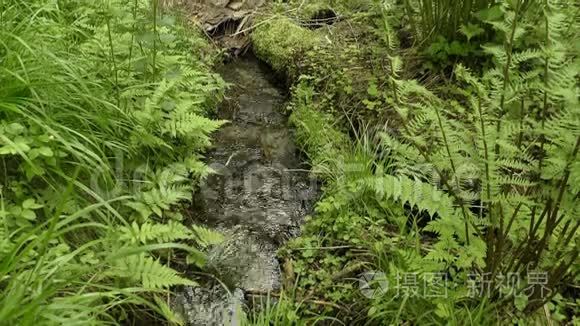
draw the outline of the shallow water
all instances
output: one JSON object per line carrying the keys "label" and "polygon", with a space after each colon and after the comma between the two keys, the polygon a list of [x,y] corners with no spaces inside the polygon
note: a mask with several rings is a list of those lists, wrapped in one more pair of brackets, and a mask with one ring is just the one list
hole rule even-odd
{"label": "shallow water", "polygon": [[214,135],[213,149],[208,155],[208,163],[217,173],[209,177],[195,198],[195,214],[199,221],[224,233],[227,238],[225,243],[213,249],[209,255],[208,270],[217,275],[221,283],[195,288],[186,288],[177,297],[188,322],[193,325],[212,325],[235,324],[246,303],[244,292],[248,290],[266,292],[279,290],[281,283],[280,265],[276,257],[276,250],[290,238],[297,236],[304,217],[311,209],[319,191],[317,181],[309,176],[307,165],[301,162],[284,110],[285,94],[276,86],[272,71],[252,57],[246,57],[225,65],[220,72],[225,81],[233,85],[227,93],[228,98],[219,110],[218,117],[232,121]]}

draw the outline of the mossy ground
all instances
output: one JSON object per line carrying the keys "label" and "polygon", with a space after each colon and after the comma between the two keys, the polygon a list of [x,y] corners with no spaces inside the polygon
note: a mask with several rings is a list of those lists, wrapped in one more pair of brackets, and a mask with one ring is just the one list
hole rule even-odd
{"label": "mossy ground", "polygon": [[[254,51],[259,58],[271,65],[273,69],[286,78],[289,85],[295,84],[301,79],[313,87],[314,93],[313,100],[322,111],[332,114],[346,131],[370,119],[378,124],[393,118],[386,94],[378,90],[385,88],[389,71],[389,63],[386,59],[386,49],[377,26],[381,23],[379,16],[370,5],[361,5],[354,9],[330,4],[318,3],[305,6],[291,12],[292,16],[285,16],[280,13],[264,15],[258,19],[251,37]],[[311,29],[310,18],[320,10],[329,10],[341,10],[336,12],[337,19],[330,24]]]}

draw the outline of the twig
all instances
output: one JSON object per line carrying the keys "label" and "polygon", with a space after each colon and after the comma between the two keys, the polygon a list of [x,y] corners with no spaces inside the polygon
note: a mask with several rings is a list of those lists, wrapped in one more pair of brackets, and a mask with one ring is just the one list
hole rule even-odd
{"label": "twig", "polygon": [[552,326],[553,324],[551,319],[551,315],[547,304],[546,303],[543,307],[543,308],[547,322],[548,326]]}
{"label": "twig", "polygon": [[356,273],[363,268],[368,265],[370,265],[370,263],[366,262],[359,262],[347,267],[340,271],[331,275],[331,280],[336,281],[342,279],[351,274],[355,274]]}
{"label": "twig", "polygon": [[[266,296],[280,298],[282,295],[279,293],[277,293],[266,291],[251,289],[249,289],[244,291],[246,295],[253,296]],[[328,306],[334,307],[334,308],[342,310],[347,311],[347,309],[337,304],[330,302],[322,300],[312,299],[304,299],[301,301],[319,305]]]}
{"label": "twig", "polygon": [[251,15],[246,15],[248,16],[244,16],[244,17],[238,26],[234,34],[234,35],[240,32],[240,31],[245,24],[248,20],[250,16]]}
{"label": "twig", "polygon": [[230,35],[232,37],[239,35],[252,30],[266,23],[279,17],[278,15],[273,15],[273,16],[256,24],[254,24],[251,26],[245,29],[239,31],[235,33]]}
{"label": "twig", "polygon": [[355,247],[348,245],[344,245],[342,246],[337,246],[319,247],[310,247],[294,248],[291,250],[327,250],[346,249],[353,248],[364,249],[361,247]]}
{"label": "twig", "polygon": [[234,151],[236,152],[232,153],[225,164],[225,166],[228,166],[231,161],[232,158],[237,155],[239,151]]}

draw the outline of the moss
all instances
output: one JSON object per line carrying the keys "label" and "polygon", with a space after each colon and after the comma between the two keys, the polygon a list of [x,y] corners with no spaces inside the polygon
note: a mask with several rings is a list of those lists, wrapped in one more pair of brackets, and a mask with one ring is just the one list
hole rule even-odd
{"label": "moss", "polygon": [[369,9],[372,5],[372,1],[364,0],[351,0],[347,1],[341,0],[321,0],[313,1],[291,0],[289,6],[293,8],[300,8],[294,13],[304,19],[310,19],[317,13],[323,10],[327,10],[329,9],[341,15],[350,15],[354,13],[370,11]]}
{"label": "moss", "polygon": [[322,11],[329,10],[335,11],[334,10],[333,8],[330,4],[322,2],[315,2],[304,5],[302,10],[298,13],[302,19],[312,19],[318,13]]}
{"label": "moss", "polygon": [[[293,18],[284,17],[280,9],[276,14],[271,13],[256,24],[256,28],[251,36],[255,52],[260,59],[266,62],[291,85],[298,83],[301,75],[311,79],[315,92],[314,96],[319,110],[332,114],[340,126],[351,127],[354,120],[356,125],[361,121],[383,121],[392,118],[392,113],[388,112],[390,106],[387,93],[377,91],[386,89],[389,64],[386,60],[386,47],[382,45],[380,37],[375,26],[369,23],[369,19],[375,19],[374,13],[368,13],[364,17],[354,16],[347,21],[340,21],[322,28],[311,30],[300,26]],[[324,2],[301,6],[294,14],[299,17],[325,7],[328,2]]]}
{"label": "moss", "polygon": [[303,53],[322,44],[322,37],[310,30],[299,26],[288,18],[280,17],[281,18],[271,19],[258,23],[251,37],[256,55],[262,60],[268,63],[276,71],[285,75],[292,76],[298,73],[295,67],[300,58]]}

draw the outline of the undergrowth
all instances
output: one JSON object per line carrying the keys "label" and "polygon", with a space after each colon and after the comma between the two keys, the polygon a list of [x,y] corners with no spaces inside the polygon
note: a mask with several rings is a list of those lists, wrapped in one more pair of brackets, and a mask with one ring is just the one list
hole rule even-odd
{"label": "undergrowth", "polygon": [[[560,0],[463,1],[421,0],[390,1],[340,0],[303,1],[276,2],[255,19],[251,38],[257,55],[286,77],[293,88],[289,108],[297,142],[312,164],[312,171],[324,181],[324,195],[306,221],[301,236],[288,242],[279,252],[284,264],[286,287],[249,314],[245,324],[308,325],[315,323],[353,325],[428,324],[468,325],[577,323],[577,307],[580,171],[580,106],[578,102],[578,4]],[[3,0],[0,9],[0,322],[7,325],[102,324],[139,323],[147,319],[158,322],[183,323],[170,306],[171,287],[196,284],[176,270],[204,267],[204,249],[222,240],[219,234],[187,222],[179,211],[202,179],[212,172],[202,161],[212,133],[226,122],[207,118],[223,95],[225,83],[210,70],[214,55],[204,39],[177,16],[163,9],[158,0],[32,1]],[[330,12],[333,19],[321,25],[310,22]]]}
{"label": "undergrowth", "polygon": [[[577,11],[567,10],[567,1],[514,1],[496,3],[491,12],[450,21],[449,25],[477,21],[486,35],[472,45],[490,60],[484,69],[468,69],[460,61],[452,63],[451,79],[440,88],[409,77],[407,52],[400,51],[396,27],[401,17],[393,12],[405,9],[391,2],[375,2],[365,13],[374,22],[366,27],[376,38],[349,40],[356,56],[363,56],[380,44],[381,65],[366,65],[366,81],[375,80],[349,94],[348,82],[359,87],[361,80],[351,72],[361,68],[356,59],[346,64],[338,54],[349,50],[331,45],[340,42],[339,26],[328,27],[329,33],[314,31],[331,43],[310,50],[314,55],[299,56],[303,75],[294,79],[290,121],[296,128],[297,141],[313,163],[313,171],[325,181],[324,196],[304,226],[302,235],[285,246],[279,255],[291,263],[290,278],[297,280],[294,297],[301,303],[299,313],[334,317],[336,324],[452,324],[457,325],[575,323],[576,300],[572,294],[578,281],[578,192],[580,124],[577,81],[578,75],[577,48],[565,40],[577,38]],[[260,33],[274,39],[282,34],[259,25]],[[480,33],[466,29],[453,34],[473,39]],[[350,13],[354,25],[360,13]]]}
{"label": "undergrowth", "polygon": [[169,287],[195,284],[170,267],[178,261],[200,267],[204,264],[203,247],[221,240],[219,235],[200,227],[188,227],[179,211],[180,203],[191,199],[192,185],[211,172],[201,161],[201,153],[209,145],[211,132],[224,123],[206,118],[222,95],[224,82],[209,70],[211,57],[203,55],[207,46],[204,39],[184,25],[176,16],[162,12],[157,1],[5,1],[0,2],[0,162],[0,320],[7,325],[83,324],[118,324],[135,318],[134,311],[142,319],[162,317],[173,322],[180,322],[168,306]]}

